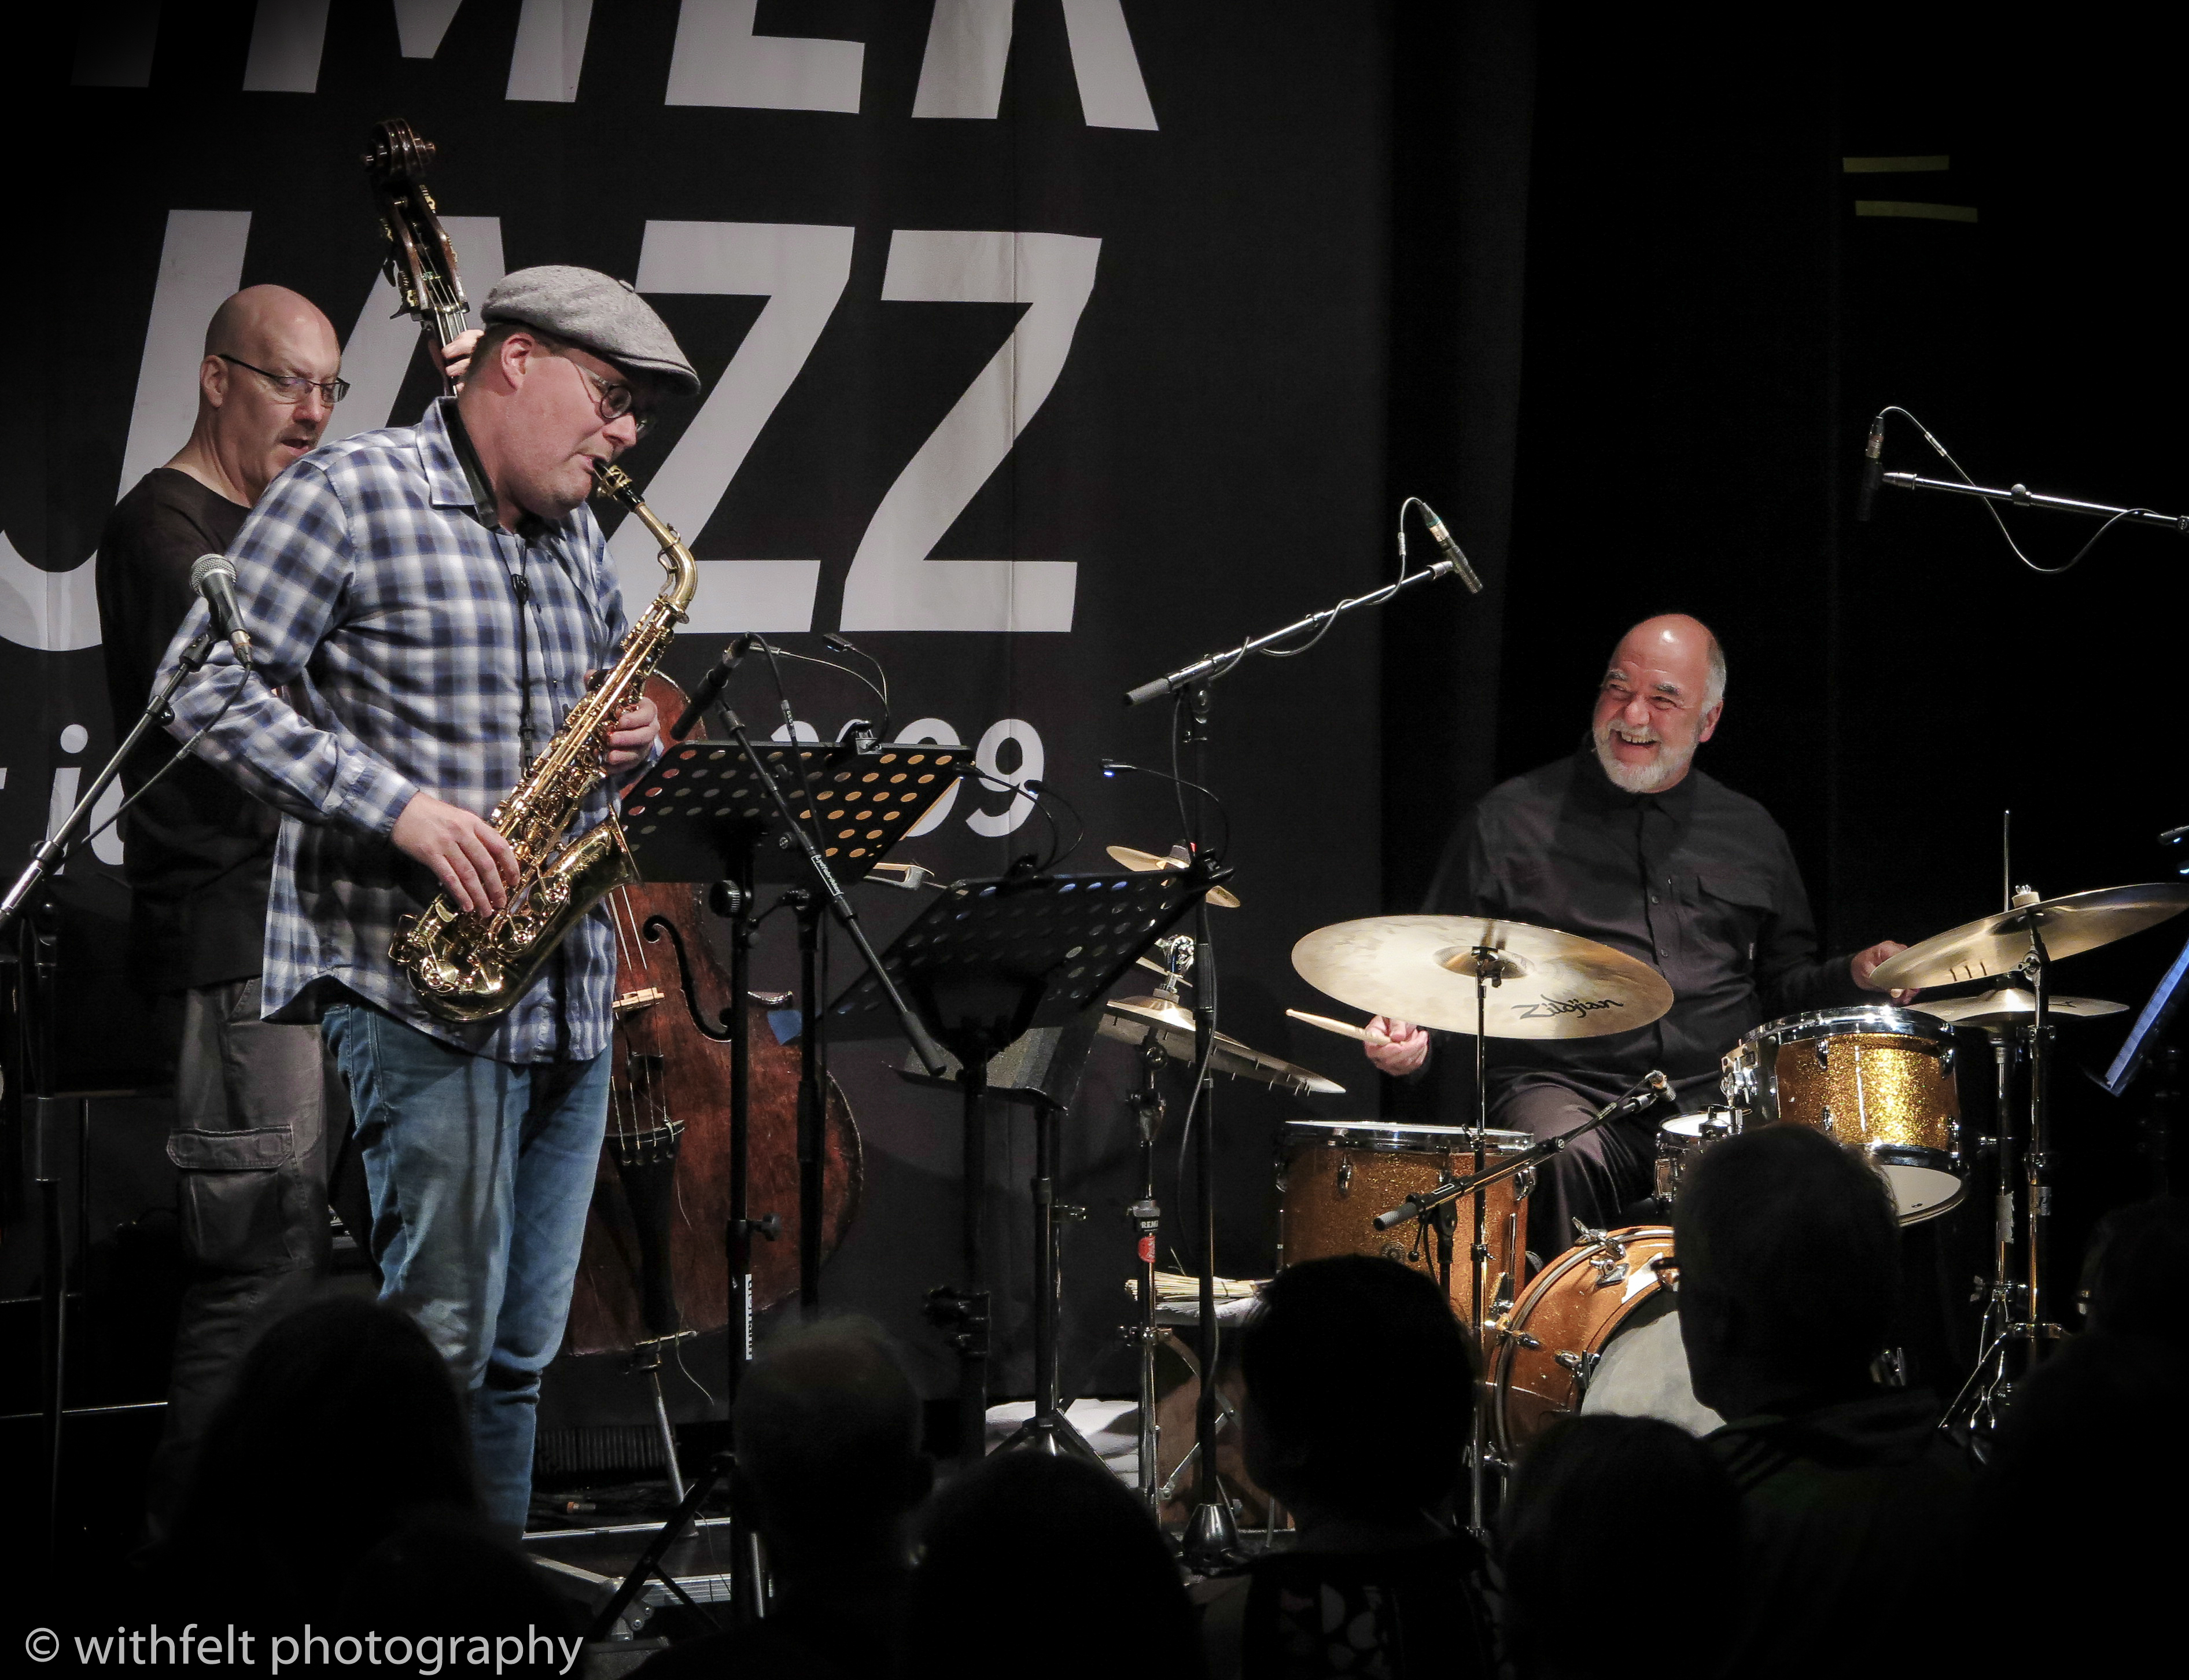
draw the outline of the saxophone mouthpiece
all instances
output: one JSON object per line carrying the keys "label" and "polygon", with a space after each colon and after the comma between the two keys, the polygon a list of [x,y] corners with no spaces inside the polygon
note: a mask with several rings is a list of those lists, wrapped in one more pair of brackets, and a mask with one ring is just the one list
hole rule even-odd
{"label": "saxophone mouthpiece", "polygon": [[597,484],[596,494],[604,497],[621,501],[628,500],[633,494],[633,486],[628,476],[607,459],[597,459],[592,465]]}

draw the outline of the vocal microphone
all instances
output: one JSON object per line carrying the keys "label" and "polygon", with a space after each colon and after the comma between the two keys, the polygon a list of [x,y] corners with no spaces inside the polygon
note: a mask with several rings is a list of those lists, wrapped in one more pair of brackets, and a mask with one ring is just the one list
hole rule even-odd
{"label": "vocal microphone", "polygon": [[671,738],[682,741],[710,706],[715,704],[732,675],[750,650],[755,637],[747,634],[738,636],[726,646],[721,658],[696,686],[687,705],[670,728]]}
{"label": "vocal microphone", "polygon": [[233,564],[223,553],[202,554],[193,564],[189,578],[192,586],[206,602],[214,633],[229,642],[240,664],[248,668],[252,665],[251,642],[237,606],[235,590],[237,574]]}
{"label": "vocal microphone", "polygon": [[1881,455],[1886,416],[1881,410],[1873,421],[1864,451],[1865,461],[1857,503],[1856,518],[1858,523],[1868,523],[1872,517],[1875,498],[1881,484],[1882,475]]}
{"label": "vocal microphone", "polygon": [[1442,552],[1448,567],[1457,574],[1470,593],[1479,594],[1483,588],[1483,584],[1434,509],[1417,497],[1416,501],[1423,513],[1426,528]]}

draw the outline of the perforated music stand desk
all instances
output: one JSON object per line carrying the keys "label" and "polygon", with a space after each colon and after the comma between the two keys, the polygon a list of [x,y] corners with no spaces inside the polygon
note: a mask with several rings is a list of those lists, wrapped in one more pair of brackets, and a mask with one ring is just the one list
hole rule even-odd
{"label": "perforated music stand desk", "polygon": [[[930,1292],[930,1317],[959,1326],[953,1340],[961,1360],[958,1420],[961,1459],[976,1462],[985,1442],[989,1297],[981,1204],[987,1178],[987,1144],[982,1102],[989,1062],[1032,1028],[1073,1025],[1101,1000],[1134,960],[1188,912],[1226,871],[1195,869],[1134,874],[1014,877],[957,883],[936,900],[883,953],[882,964],[932,1038],[959,1059],[964,1100],[964,1286]],[[1037,1191],[1036,1263],[1037,1436],[1050,1450],[1094,1454],[1058,1417],[1052,1208]],[[830,1030],[841,1038],[870,1038],[898,1032],[898,1021],[871,973],[846,989],[829,1011]],[[1037,1107],[1041,1179],[1054,1173],[1058,1109],[1049,1101]]]}
{"label": "perforated music stand desk", "polygon": [[[704,738],[671,746],[625,793],[618,812],[635,861],[647,881],[705,883],[738,877],[730,860],[749,854],[755,882],[783,883],[804,879],[804,857],[736,741]],[[754,751],[778,781],[795,814],[807,821],[805,779],[810,777],[817,796],[823,855],[840,884],[847,885],[863,878],[973,766],[971,750],[958,745],[887,743],[862,755],[851,744],[754,742]]]}

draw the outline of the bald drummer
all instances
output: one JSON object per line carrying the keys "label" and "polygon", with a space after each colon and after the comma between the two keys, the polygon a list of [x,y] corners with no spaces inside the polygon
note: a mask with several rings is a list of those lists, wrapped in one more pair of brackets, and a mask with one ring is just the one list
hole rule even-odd
{"label": "bald drummer", "polygon": [[[1847,956],[1821,956],[1808,900],[1785,834],[1760,805],[1693,766],[1697,748],[1712,737],[1722,716],[1727,666],[1716,636],[1695,618],[1671,614],[1637,624],[1615,648],[1600,685],[1589,737],[1574,754],[1497,786],[1474,806],[1451,839],[1425,911],[1494,916],[1591,938],[1650,964],[1672,986],[1674,1004],[1660,1021],[1627,1032],[1578,1040],[1493,1040],[1487,1047],[1490,1124],[1542,1138],[1567,1133],[1656,1067],[1673,1079],[1685,1112],[1714,1100],[1721,1056],[1759,1021],[1858,1000],[1878,964],[1905,947],[1887,940]],[[1602,1230],[1644,1216],[1660,1112],[1601,1128],[1547,1162],[1533,1196],[1530,1246],[1545,1259],[1570,1246],[1576,1225]],[[1389,1041],[1367,1044],[1368,1060],[1386,1074],[1411,1075],[1428,1064],[1436,1032],[1380,1017],[1368,1025]]]}

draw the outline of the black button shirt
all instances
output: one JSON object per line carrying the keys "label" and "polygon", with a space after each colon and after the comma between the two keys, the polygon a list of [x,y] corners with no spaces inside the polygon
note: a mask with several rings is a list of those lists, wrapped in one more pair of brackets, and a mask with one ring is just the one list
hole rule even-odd
{"label": "black button shirt", "polygon": [[1579,935],[1649,963],[1672,986],[1674,1004],[1660,1021],[1628,1032],[1570,1041],[1493,1039],[1486,1048],[1492,1099],[1541,1072],[1604,1100],[1655,1067],[1679,1083],[1687,1106],[1713,1100],[1721,1058],[1758,1022],[1858,998],[1846,957],[1821,957],[1810,907],[1786,836],[1760,804],[1695,769],[1662,795],[1629,795],[1615,787],[1587,744],[1575,755],[1498,785],[1478,804],[1455,836],[1426,908],[1432,913],[1487,914]]}

